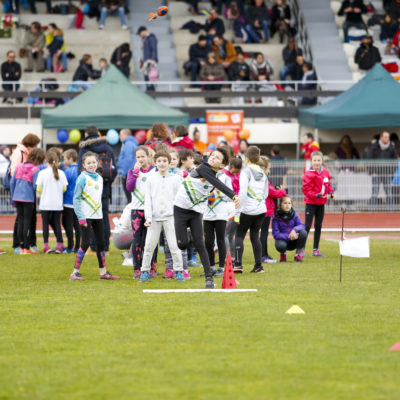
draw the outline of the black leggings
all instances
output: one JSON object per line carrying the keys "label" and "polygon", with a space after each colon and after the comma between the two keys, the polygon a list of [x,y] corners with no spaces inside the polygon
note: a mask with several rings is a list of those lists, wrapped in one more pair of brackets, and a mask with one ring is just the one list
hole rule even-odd
{"label": "black leggings", "polygon": [[268,241],[269,229],[271,218],[270,216],[264,218],[261,226],[260,239],[261,244],[262,248],[262,257],[268,257]]}
{"label": "black leggings", "polygon": [[217,239],[217,244],[219,256],[219,268],[223,269],[225,264],[226,252],[225,238],[226,220],[220,220],[210,221],[206,220],[202,223],[204,224],[204,229],[205,245],[208,255],[211,266],[215,266],[215,257],[214,250],[215,234]]}
{"label": "black leggings", "polygon": [[296,250],[298,254],[299,252],[305,248],[305,246],[307,238],[307,233],[304,229],[297,233],[299,233],[299,235],[298,239],[294,240],[276,240],[275,245],[276,248],[279,253],[285,253],[288,249],[289,251],[297,249]]}
{"label": "black leggings", "polygon": [[104,253],[102,254],[104,251],[104,234],[103,219],[87,219],[87,228],[80,224],[81,234],[81,244],[80,248],[85,254],[90,244],[90,234],[92,230],[95,237],[96,249],[96,253],[99,265],[99,269],[105,267]]}
{"label": "black leggings", "polygon": [[324,217],[324,205],[318,205],[306,204],[305,213],[305,225],[307,233],[310,231],[314,217],[315,216],[314,226],[315,230],[314,235],[314,243],[313,248],[318,250],[319,246],[319,240],[320,242],[322,224]]}
{"label": "black leggings", "polygon": [[194,211],[181,208],[177,206],[174,206],[174,221],[177,240],[178,247],[183,251],[187,248],[189,241],[187,229],[189,226],[192,237],[193,243],[199,254],[200,259],[203,266],[206,277],[212,277],[210,266],[210,263],[203,239],[202,214]]}
{"label": "black leggings", "polygon": [[56,237],[58,243],[63,243],[61,228],[61,211],[51,211],[41,210],[43,225],[43,237],[44,243],[48,243],[49,239],[49,226],[51,226]]}
{"label": "black leggings", "polygon": [[237,229],[236,235],[235,246],[236,251],[235,266],[242,266],[242,259],[244,248],[243,244],[246,233],[250,228],[250,238],[253,250],[254,257],[255,261],[255,267],[261,266],[261,244],[260,240],[259,233],[263,220],[265,216],[265,213],[257,215],[249,215],[241,213],[240,216],[240,222]]}
{"label": "black leggings", "polygon": [[[73,208],[65,207],[62,216],[62,224],[64,228],[67,237],[68,245],[67,244],[68,249],[78,249],[80,244],[80,228],[78,220]],[[75,232],[75,247],[74,244],[74,230]]]}
{"label": "black leggings", "polygon": [[31,226],[32,216],[34,208],[34,203],[22,202],[17,201],[16,204],[17,212],[19,221],[17,227],[17,234],[19,245],[22,249],[29,249],[30,247]]}

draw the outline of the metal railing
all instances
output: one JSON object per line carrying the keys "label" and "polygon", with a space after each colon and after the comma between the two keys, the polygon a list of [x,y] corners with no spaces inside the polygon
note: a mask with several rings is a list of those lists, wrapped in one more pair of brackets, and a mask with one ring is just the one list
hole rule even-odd
{"label": "metal railing", "polygon": [[[400,212],[400,160],[328,160],[325,165],[332,177],[332,185],[335,191],[335,200],[328,200],[326,207],[326,212],[331,213],[339,212],[344,205],[349,212]],[[307,163],[303,160],[285,160],[283,161],[272,161],[271,165],[270,180],[272,184],[284,186],[293,200],[295,209],[299,211],[304,211],[304,196],[302,190],[302,177]],[[122,178],[118,176],[112,186],[112,201],[109,208],[110,213],[121,213],[127,202],[122,186]],[[2,183],[2,178],[0,178],[0,213],[4,214],[15,213],[15,209],[11,204],[9,192],[4,190]]]}

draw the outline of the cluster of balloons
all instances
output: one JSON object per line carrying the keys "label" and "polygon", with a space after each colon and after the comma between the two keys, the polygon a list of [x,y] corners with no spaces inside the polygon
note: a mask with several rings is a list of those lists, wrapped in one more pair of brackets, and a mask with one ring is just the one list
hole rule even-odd
{"label": "cluster of balloons", "polygon": [[248,140],[251,134],[251,133],[248,129],[244,129],[239,132],[239,138],[238,138],[236,133],[232,130],[228,130],[224,132],[224,136],[226,140],[233,148],[235,152],[235,153],[239,151],[239,141],[242,139]]}
{"label": "cluster of balloons", "polygon": [[68,134],[68,131],[64,129],[59,129],[57,132],[57,138],[60,143],[64,143],[68,141],[68,139],[73,143],[78,143],[81,139],[81,134],[79,130],[77,129],[72,129]]}
{"label": "cluster of balloons", "polygon": [[134,135],[134,136],[140,145],[144,144],[146,142],[147,138],[147,132],[144,130],[138,130]]}
{"label": "cluster of balloons", "polygon": [[114,145],[118,144],[119,140],[119,133],[114,129],[109,129],[106,134],[107,140],[109,144],[113,146]]}

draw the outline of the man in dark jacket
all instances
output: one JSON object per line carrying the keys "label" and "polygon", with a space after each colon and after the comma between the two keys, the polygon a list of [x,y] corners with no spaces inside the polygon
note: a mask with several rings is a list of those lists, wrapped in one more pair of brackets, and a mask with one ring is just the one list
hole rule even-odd
{"label": "man in dark jacket", "polygon": [[[19,81],[21,78],[21,65],[15,61],[15,52],[11,51],[7,51],[7,61],[1,64],[1,77],[3,82],[10,81]],[[7,84],[3,83],[2,86],[5,91],[18,91],[19,88],[19,84]],[[3,103],[9,99],[5,98],[4,97]]]}
{"label": "man in dark jacket", "polygon": [[237,56],[236,60],[229,66],[228,72],[228,76],[230,81],[238,81],[236,82],[245,81],[249,81],[250,79],[250,69],[246,62],[243,54],[239,53]]}
{"label": "man in dark jacket", "polygon": [[[303,65],[303,75],[302,82],[299,86],[299,90],[316,90],[317,88],[317,84],[313,81],[317,81],[317,77],[313,69],[312,63],[306,62]],[[304,105],[314,105],[318,102],[316,97],[303,97],[301,100],[301,104]]]}
{"label": "man in dark jacket", "polygon": [[304,51],[299,47],[297,42],[296,42],[294,37],[288,37],[288,44],[282,51],[282,56],[284,63],[284,67],[281,68],[280,73],[280,80],[285,81],[287,76],[290,75],[294,79],[292,75],[295,67],[296,62],[296,58],[298,55],[302,56]]}
{"label": "man in dark jacket", "polygon": [[[144,63],[148,62],[155,66],[158,62],[157,38],[153,33],[149,33],[146,27],[142,26],[138,28],[137,34],[141,37],[143,46],[143,56],[141,60],[141,67]],[[154,91],[155,89],[154,85],[147,85],[147,90]],[[144,75],[145,81],[149,81],[148,75]]]}
{"label": "man in dark jacket", "polygon": [[[396,165],[386,165],[383,163],[379,163],[370,168],[370,172],[372,175],[372,188],[371,211],[375,211],[375,208],[379,192],[380,183],[382,182],[385,191],[387,204],[391,206],[392,204],[392,189],[391,184],[393,177],[394,170],[396,169]],[[370,146],[365,152],[365,158],[386,161],[384,160],[396,159],[396,152],[395,148],[390,141],[390,133],[384,130],[380,135],[379,139]]]}
{"label": "man in dark jacket", "polygon": [[255,0],[255,4],[248,7],[246,15],[246,30],[249,36],[253,42],[258,43],[262,40],[256,31],[257,30],[262,30],[264,34],[264,41],[268,41],[269,37],[269,24],[268,22],[270,18],[268,7],[265,5],[264,0]]}
{"label": "man in dark jacket", "polygon": [[365,29],[368,33],[368,29],[362,18],[362,14],[366,14],[368,11],[367,7],[364,5],[363,0],[344,0],[338,13],[339,16],[346,16],[345,22],[343,23],[344,41],[348,43],[348,30],[353,27],[360,29]]}
{"label": "man in dark jacket", "polygon": [[375,64],[381,62],[381,56],[378,48],[373,45],[373,41],[371,36],[367,36],[363,38],[361,43],[355,54],[354,60],[356,64],[358,64],[360,70],[364,70],[367,71],[371,69]]}
{"label": "man in dark jacket", "polygon": [[211,50],[211,48],[207,41],[207,36],[203,35],[199,35],[197,43],[192,44],[189,49],[189,59],[188,63],[185,63],[187,70],[190,71],[190,77],[191,81],[197,81],[197,76],[201,68],[205,63],[206,56]]}
{"label": "man in dark jacket", "polygon": [[225,32],[225,28],[223,20],[219,17],[217,12],[214,8],[210,10],[210,15],[205,24],[204,25],[204,29],[207,34],[212,36],[217,35],[223,35]]}
{"label": "man in dark jacket", "polygon": [[[82,170],[82,156],[89,151],[96,153],[99,157],[99,167],[100,173],[103,177],[102,209],[104,229],[104,239],[105,251],[109,251],[110,226],[108,217],[109,211],[109,204],[111,197],[111,186],[117,174],[117,171],[114,152],[111,147],[107,142],[107,137],[100,137],[96,126],[87,126],[84,139],[79,144],[78,164],[79,172]],[[91,238],[91,242],[90,246],[94,251],[94,238]]]}

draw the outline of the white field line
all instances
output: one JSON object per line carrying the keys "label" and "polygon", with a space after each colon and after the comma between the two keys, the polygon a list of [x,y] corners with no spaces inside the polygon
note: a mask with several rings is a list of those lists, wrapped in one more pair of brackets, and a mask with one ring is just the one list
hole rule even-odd
{"label": "white field line", "polygon": [[144,288],[143,293],[200,293],[204,292],[221,293],[228,293],[249,292],[257,292],[257,289],[145,289]]}

